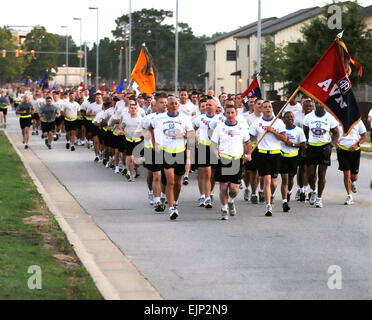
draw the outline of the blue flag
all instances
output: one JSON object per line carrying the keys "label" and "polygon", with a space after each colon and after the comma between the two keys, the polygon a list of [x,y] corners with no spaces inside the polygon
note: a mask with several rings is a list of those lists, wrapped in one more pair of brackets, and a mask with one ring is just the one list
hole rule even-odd
{"label": "blue flag", "polygon": [[125,81],[124,81],[117,87],[116,92],[117,93],[122,93],[123,89],[124,91]]}

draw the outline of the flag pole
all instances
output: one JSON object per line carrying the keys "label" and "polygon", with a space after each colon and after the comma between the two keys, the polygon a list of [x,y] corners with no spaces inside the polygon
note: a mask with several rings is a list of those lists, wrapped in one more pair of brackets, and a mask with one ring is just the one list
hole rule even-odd
{"label": "flag pole", "polygon": [[[281,114],[287,106],[292,99],[296,97],[296,96],[300,90],[300,87],[298,87],[285,104],[279,112],[272,123],[271,123],[270,127],[272,127],[276,121],[277,121]],[[268,132],[269,131],[266,131],[259,140],[255,146],[252,150],[252,154],[261,142]]]}

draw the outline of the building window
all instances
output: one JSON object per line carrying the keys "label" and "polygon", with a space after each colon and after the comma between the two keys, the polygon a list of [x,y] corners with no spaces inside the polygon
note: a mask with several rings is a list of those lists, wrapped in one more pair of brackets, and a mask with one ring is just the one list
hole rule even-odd
{"label": "building window", "polygon": [[239,45],[237,45],[236,50],[236,56],[238,59],[239,55]]}
{"label": "building window", "polygon": [[236,51],[234,50],[227,50],[226,53],[226,60],[229,61],[236,61]]}

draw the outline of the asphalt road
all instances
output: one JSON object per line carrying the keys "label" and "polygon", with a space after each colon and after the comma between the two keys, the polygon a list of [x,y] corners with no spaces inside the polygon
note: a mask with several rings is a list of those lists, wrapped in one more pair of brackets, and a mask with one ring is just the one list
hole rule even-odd
{"label": "asphalt road", "polygon": [[[357,193],[355,197],[356,204],[352,206],[343,205],[346,196],[341,173],[337,169],[337,162],[334,155],[327,176],[327,186],[323,197],[324,209],[318,209],[296,202],[291,202],[291,213],[282,213],[280,195],[277,190],[273,218],[264,217],[265,205],[252,205],[244,202],[242,191],[236,202],[238,215],[225,222],[219,220],[219,202],[209,211],[197,207],[198,193],[195,174],[191,175],[191,185],[182,188],[180,202],[180,218],[172,223],[167,214],[156,214],[148,204],[144,170],[136,182],[130,183],[120,175],[115,175],[112,170],[93,162],[93,152],[83,147],[78,147],[76,152],[66,151],[64,138],[53,144],[53,150],[48,150],[39,136],[31,136],[30,152],[34,152],[78,201],[99,226],[122,251],[165,299],[372,299],[372,255],[371,192],[369,185],[371,178],[371,159],[362,159]],[[342,289],[331,290],[327,284],[331,276],[328,272],[330,266],[339,266],[341,270]],[[18,121],[11,111],[7,131],[12,135],[20,135]]]}

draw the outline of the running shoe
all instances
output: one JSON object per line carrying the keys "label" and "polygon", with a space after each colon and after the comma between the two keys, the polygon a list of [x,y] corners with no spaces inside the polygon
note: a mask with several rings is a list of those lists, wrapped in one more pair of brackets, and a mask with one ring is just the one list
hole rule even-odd
{"label": "running shoe", "polygon": [[45,139],[45,145],[48,146],[48,139]]}
{"label": "running shoe", "polygon": [[228,212],[226,210],[222,209],[221,210],[221,220],[225,221],[223,220],[227,220],[229,219],[228,214]]}
{"label": "running shoe", "polygon": [[251,195],[251,191],[249,189],[245,189],[244,192],[244,199],[245,201],[249,201]]}
{"label": "running shoe", "polygon": [[35,135],[36,134],[34,130],[32,133],[32,135]]}
{"label": "running shoe", "polygon": [[306,200],[306,196],[305,192],[301,192],[300,195],[300,199],[299,197],[300,202],[305,202]]}
{"label": "running shoe", "polygon": [[352,196],[347,196],[347,198],[344,204],[347,205],[353,205],[354,203]]}
{"label": "running shoe", "polygon": [[74,145],[72,146],[71,147],[71,151],[75,151],[75,149]]}
{"label": "running shoe", "polygon": [[309,203],[310,205],[314,205],[317,197],[317,193],[316,192],[312,192],[308,195],[310,196]]}
{"label": "running shoe", "polygon": [[151,206],[154,205],[154,197],[153,193],[148,192],[148,201]]}
{"label": "running shoe", "polygon": [[118,167],[116,167],[115,170],[114,174],[115,172],[115,174],[119,174],[120,172]]}
{"label": "running shoe", "polygon": [[70,143],[67,142],[66,145],[66,149],[69,149],[70,147]]}
{"label": "running shoe", "polygon": [[185,186],[189,184],[189,180],[188,176],[184,176],[183,181],[183,185],[185,185]]}
{"label": "running shoe", "polygon": [[167,204],[168,203],[165,197],[161,197],[160,199],[162,204],[165,206],[165,204]]}
{"label": "running shoe", "polygon": [[50,144],[47,145],[47,146],[50,151],[52,148]]}
{"label": "running shoe", "polygon": [[282,205],[283,209],[283,212],[289,212],[290,208],[288,204],[288,202],[284,202]]}
{"label": "running shoe", "polygon": [[27,144],[25,145],[25,149],[28,149],[29,148]]}
{"label": "running shoe", "polygon": [[165,204],[164,206],[161,202],[157,202],[155,205],[155,212],[164,212],[165,210]]}
{"label": "running shoe", "polygon": [[207,198],[205,201],[205,208],[208,209],[212,209],[213,207],[212,202],[210,198]]}
{"label": "running shoe", "polygon": [[37,129],[36,131],[36,135],[39,135],[39,133]]}
{"label": "running shoe", "polygon": [[298,189],[296,193],[295,198],[296,201],[300,201],[301,189]]}
{"label": "running shoe", "polygon": [[94,160],[94,162],[98,163],[99,162],[99,158],[97,156]]}
{"label": "running shoe", "polygon": [[135,181],[134,177],[129,177],[128,182],[134,182]]}
{"label": "running shoe", "polygon": [[178,210],[175,208],[173,207],[169,209],[169,213],[170,217],[171,220],[175,220],[177,219],[179,214],[178,215]]}
{"label": "running shoe", "polygon": [[127,170],[125,167],[122,171],[122,175],[125,176],[126,176],[127,172]]}
{"label": "running shoe", "polygon": [[200,197],[199,200],[199,207],[205,207],[205,198],[204,197]]}
{"label": "running shoe", "polygon": [[272,217],[272,207],[271,205],[267,205],[266,208],[266,212],[265,216],[268,217]]}
{"label": "running shoe", "polygon": [[265,198],[264,193],[265,192],[261,191],[259,193],[259,202],[261,203],[265,202]]}
{"label": "running shoe", "polygon": [[352,182],[351,188],[353,193],[357,193],[357,187],[356,182]]}
{"label": "running shoe", "polygon": [[317,209],[318,208],[323,208],[322,198],[321,200],[321,198],[317,198],[316,201],[315,205]]}
{"label": "running shoe", "polygon": [[256,194],[252,194],[251,197],[251,203],[254,204],[258,204],[258,195]]}
{"label": "running shoe", "polygon": [[234,216],[238,213],[236,211],[235,204],[233,203],[228,203],[228,209],[230,216]]}
{"label": "running shoe", "polygon": [[102,162],[105,167],[108,161],[106,160],[108,159],[103,159],[103,162]]}

